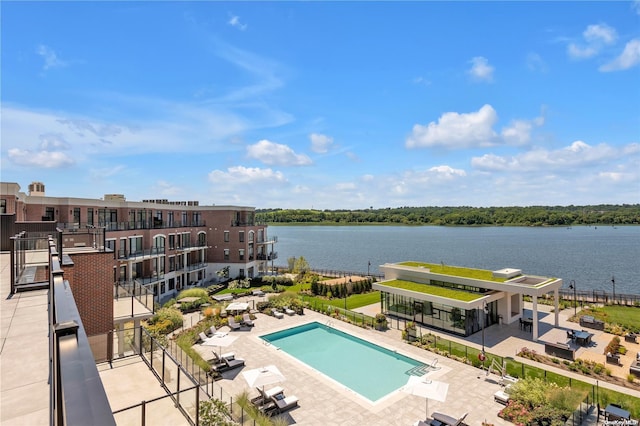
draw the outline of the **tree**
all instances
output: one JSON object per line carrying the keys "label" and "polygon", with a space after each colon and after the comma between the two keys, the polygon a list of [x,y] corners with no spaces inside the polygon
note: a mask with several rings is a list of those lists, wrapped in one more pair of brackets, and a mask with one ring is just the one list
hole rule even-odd
{"label": "tree", "polygon": [[299,258],[295,260],[294,266],[293,269],[293,273],[298,273],[303,274],[309,271],[310,267],[308,263],[304,257],[300,256]]}

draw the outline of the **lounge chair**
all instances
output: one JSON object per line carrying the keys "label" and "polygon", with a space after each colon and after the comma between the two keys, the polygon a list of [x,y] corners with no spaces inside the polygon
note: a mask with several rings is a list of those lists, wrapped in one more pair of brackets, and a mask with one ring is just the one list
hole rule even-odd
{"label": "lounge chair", "polygon": [[223,361],[219,364],[213,365],[213,369],[218,372],[222,372],[234,369],[245,365],[244,359],[236,358],[230,360],[224,357],[220,359]]}
{"label": "lounge chair", "polygon": [[216,325],[212,325],[207,331],[207,332],[208,337],[219,336],[223,336],[227,334],[227,333],[220,331],[214,326]]}
{"label": "lounge chair", "polygon": [[273,316],[279,319],[283,318],[284,316],[284,314],[276,309],[274,308],[272,308],[271,311]]}
{"label": "lounge chair", "polygon": [[281,394],[284,394],[284,390],[281,386],[276,386],[264,391],[262,387],[256,387],[258,392],[258,396],[252,399],[251,398],[251,402],[258,407],[262,406],[267,405],[271,402],[271,398],[275,397]]}
{"label": "lounge chair", "polygon": [[430,426],[430,423],[428,423],[422,420],[421,420],[414,422],[413,426]]}
{"label": "lounge chair", "polygon": [[298,406],[298,398],[294,395],[286,397],[282,393],[270,398],[276,404],[276,412],[281,413],[290,409],[294,407]]}
{"label": "lounge chair", "polygon": [[286,314],[291,316],[295,315],[296,312],[293,310],[287,307],[287,308],[284,309],[284,310]]}
{"label": "lounge chair", "polygon": [[443,425],[450,426],[459,426],[464,420],[467,417],[468,413],[464,413],[461,417],[457,418],[453,417],[449,415],[437,412],[435,412],[431,415],[433,419],[439,422]]}
{"label": "lounge chair", "polygon": [[205,341],[209,338],[204,332],[200,332],[198,336],[198,341],[199,343],[203,343]]}
{"label": "lounge chair", "polygon": [[231,360],[235,359],[235,352],[229,352],[219,355],[214,351],[212,351],[213,355],[213,360],[215,364],[220,364],[224,362],[223,359]]}
{"label": "lounge chair", "polygon": [[246,325],[247,326],[252,327],[255,325],[253,321],[254,320],[251,320],[250,316],[248,313],[244,313],[243,316],[242,324]]}
{"label": "lounge chair", "polygon": [[233,330],[238,330],[241,328],[241,324],[240,324],[236,322],[234,317],[229,315],[228,322],[229,327]]}

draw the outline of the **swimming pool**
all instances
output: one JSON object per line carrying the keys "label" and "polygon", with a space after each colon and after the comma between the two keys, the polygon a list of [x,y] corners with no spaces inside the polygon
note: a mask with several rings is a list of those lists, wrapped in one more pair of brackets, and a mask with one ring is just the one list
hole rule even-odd
{"label": "swimming pool", "polygon": [[307,324],[261,336],[262,339],[272,344],[292,356],[373,402],[398,389],[406,384],[410,375],[420,375],[425,373],[420,369],[426,365],[410,358],[317,322]]}

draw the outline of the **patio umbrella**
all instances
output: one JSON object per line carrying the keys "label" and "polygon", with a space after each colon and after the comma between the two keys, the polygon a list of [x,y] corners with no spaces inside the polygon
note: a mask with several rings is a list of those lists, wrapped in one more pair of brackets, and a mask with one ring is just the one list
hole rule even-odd
{"label": "patio umbrella", "polygon": [[216,346],[220,348],[220,358],[221,356],[222,347],[226,347],[232,344],[238,337],[227,334],[215,334],[204,341],[203,341],[202,345],[211,346]]}
{"label": "patio umbrella", "polygon": [[264,394],[264,386],[272,384],[282,382],[286,380],[285,376],[284,376],[274,364],[246,371],[242,373],[249,386],[259,388],[261,387]]}
{"label": "patio umbrella", "polygon": [[428,418],[428,403],[429,399],[433,399],[437,401],[445,402],[448,390],[448,383],[441,382],[428,379],[424,376],[410,376],[407,384],[403,387],[403,391],[408,394],[420,396],[426,398],[426,413],[425,418]]}
{"label": "patio umbrella", "polygon": [[249,308],[249,304],[244,302],[233,302],[228,305],[225,309],[227,311],[234,311],[236,312],[241,311],[245,311]]}

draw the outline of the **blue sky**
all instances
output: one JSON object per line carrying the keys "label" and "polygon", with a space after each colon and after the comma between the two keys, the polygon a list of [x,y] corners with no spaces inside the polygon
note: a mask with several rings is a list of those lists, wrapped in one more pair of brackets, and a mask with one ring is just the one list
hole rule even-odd
{"label": "blue sky", "polygon": [[505,206],[640,203],[640,2],[207,2],[2,2],[1,179],[27,187],[31,181],[44,181],[47,195],[98,198],[108,193],[122,193],[131,201],[153,198],[273,208],[349,209],[406,206]]}

